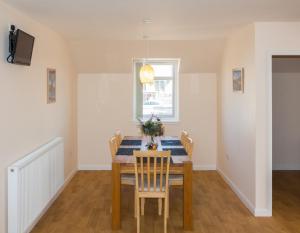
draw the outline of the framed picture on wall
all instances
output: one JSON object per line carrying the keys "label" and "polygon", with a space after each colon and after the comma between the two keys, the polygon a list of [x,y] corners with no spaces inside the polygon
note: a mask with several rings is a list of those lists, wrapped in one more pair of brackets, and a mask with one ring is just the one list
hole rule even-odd
{"label": "framed picture on wall", "polygon": [[56,71],[57,70],[48,68],[47,71],[47,102],[48,104],[55,103],[56,101]]}
{"label": "framed picture on wall", "polygon": [[233,69],[232,71],[233,87],[233,91],[235,92],[239,92],[243,93],[244,91],[244,68],[236,68],[238,69]]}

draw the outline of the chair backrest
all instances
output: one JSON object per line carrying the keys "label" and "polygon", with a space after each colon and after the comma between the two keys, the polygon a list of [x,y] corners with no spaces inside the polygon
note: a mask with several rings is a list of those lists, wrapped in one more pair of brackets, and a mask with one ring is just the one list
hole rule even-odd
{"label": "chair backrest", "polygon": [[122,135],[120,130],[118,130],[115,132],[115,136],[117,141],[118,148],[121,144],[122,140]]}
{"label": "chair backrest", "polygon": [[185,146],[188,155],[190,158],[191,159],[192,159],[193,149],[194,144],[192,139],[189,137],[187,137],[186,142],[186,148]]}
{"label": "chair backrest", "polygon": [[115,157],[118,149],[117,140],[115,136],[114,136],[110,138],[109,143],[110,150],[112,159]]}
{"label": "chair backrest", "polygon": [[184,147],[185,148],[186,148],[187,140],[188,136],[189,136],[187,132],[188,131],[183,130],[181,133],[181,142]]}
{"label": "chair backrest", "polygon": [[167,192],[168,190],[169,171],[170,159],[171,151],[162,151],[150,150],[148,151],[134,151],[135,161],[135,168],[136,186],[137,192],[147,192],[151,193],[160,192]]}

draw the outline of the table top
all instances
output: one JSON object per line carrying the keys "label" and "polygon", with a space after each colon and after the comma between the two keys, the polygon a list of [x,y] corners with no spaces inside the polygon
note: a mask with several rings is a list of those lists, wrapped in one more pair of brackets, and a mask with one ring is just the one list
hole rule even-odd
{"label": "table top", "polygon": [[[124,164],[133,164],[135,161],[133,154],[133,150],[147,150],[146,143],[147,145],[148,140],[146,137],[136,136],[125,136],[123,139],[116,156],[113,161],[114,162]],[[158,144],[157,150],[160,151],[167,150],[171,150],[171,158],[172,164],[179,165],[185,162],[189,162],[191,161],[184,148],[181,143],[179,138],[175,136],[162,136],[155,139]]]}

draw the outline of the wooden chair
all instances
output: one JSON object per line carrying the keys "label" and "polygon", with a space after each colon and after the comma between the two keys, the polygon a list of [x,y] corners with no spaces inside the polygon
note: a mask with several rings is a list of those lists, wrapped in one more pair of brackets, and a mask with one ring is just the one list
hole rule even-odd
{"label": "wooden chair", "polygon": [[187,137],[186,142],[186,148],[185,148],[190,159],[192,159],[193,149],[194,144],[192,139],[189,137]]}
{"label": "wooden chair", "polygon": [[[183,186],[183,175],[170,175],[169,180],[169,185],[172,186]],[[193,149],[193,140],[189,137],[187,137],[183,140],[185,140],[185,144],[184,147],[190,159],[192,159]]]}
{"label": "wooden chair", "polygon": [[[162,199],[164,200],[164,233],[168,232],[167,231],[167,219],[168,215],[169,195],[169,183],[168,185],[169,177],[170,151],[134,151],[135,161],[135,179],[136,183],[135,192],[137,216],[137,232],[140,233],[140,202],[146,198],[155,198],[159,200]],[[143,209],[143,202],[142,207]]]}
{"label": "wooden chair", "polygon": [[110,138],[109,142],[109,146],[111,154],[112,159],[116,158],[115,157],[119,146],[117,144],[117,138],[114,136]]}
{"label": "wooden chair", "polygon": [[188,136],[189,136],[187,132],[188,131],[183,130],[181,133],[181,143],[184,147],[185,148],[187,141]]}
{"label": "wooden chair", "polygon": [[[118,141],[117,143],[117,138],[118,137],[114,136],[110,138],[109,143],[110,150],[111,154],[112,160],[114,159],[117,153],[119,146]],[[121,185],[129,185],[134,186],[135,184],[135,175],[127,174],[121,174]],[[134,216],[136,216],[136,201],[134,198]],[[112,211],[111,209],[110,211]]]}
{"label": "wooden chair", "polygon": [[120,130],[117,130],[115,133],[115,135],[117,142],[118,147],[121,145],[122,141],[123,138]]}
{"label": "wooden chair", "polygon": [[[115,137],[114,135],[109,141],[109,145],[112,159],[114,159],[118,150],[119,146],[116,135]],[[130,174],[122,174],[121,177],[121,184],[124,185],[135,185],[135,176]]]}

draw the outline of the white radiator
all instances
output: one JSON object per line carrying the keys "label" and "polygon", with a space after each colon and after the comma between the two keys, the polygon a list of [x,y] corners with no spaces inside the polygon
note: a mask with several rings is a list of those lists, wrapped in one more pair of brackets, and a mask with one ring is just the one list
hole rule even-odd
{"label": "white radiator", "polygon": [[62,138],[57,138],[37,149],[16,162],[8,168],[8,233],[24,233],[30,231],[47,206],[62,186],[64,182],[64,146]]}

